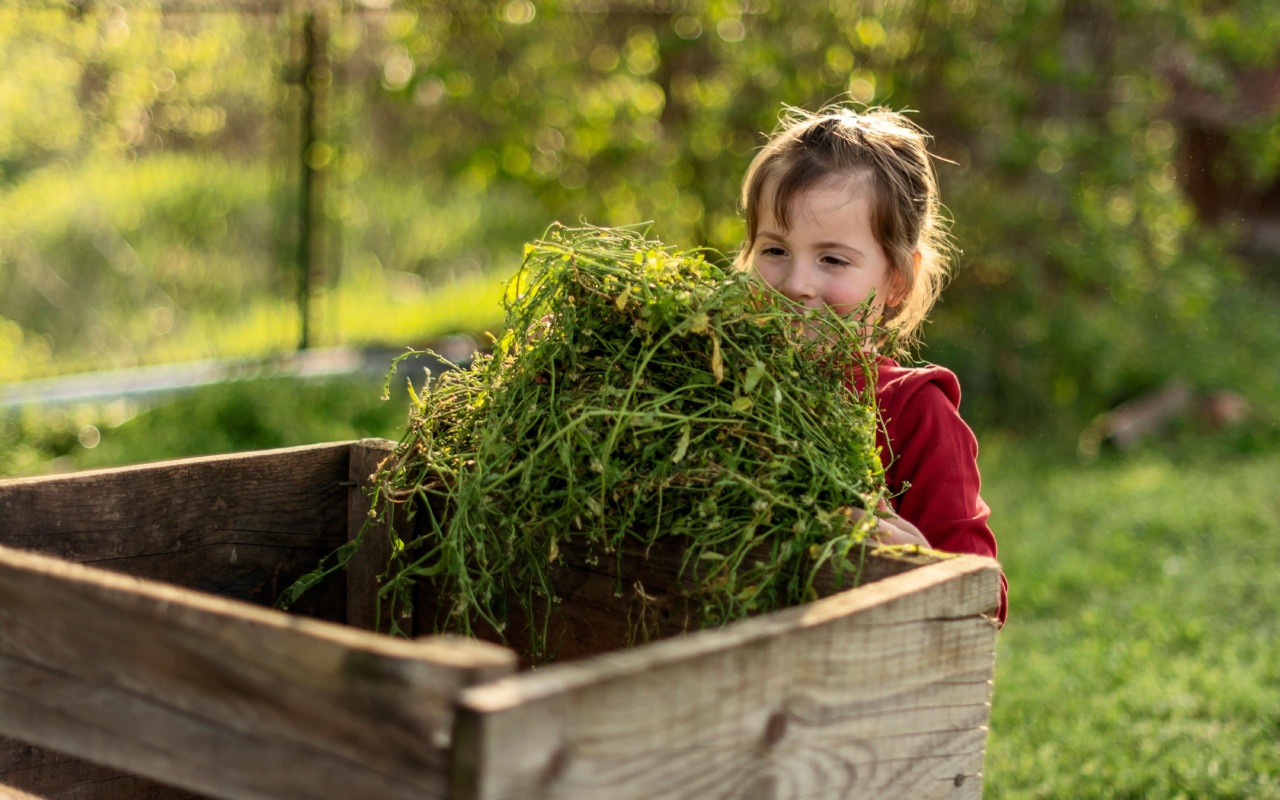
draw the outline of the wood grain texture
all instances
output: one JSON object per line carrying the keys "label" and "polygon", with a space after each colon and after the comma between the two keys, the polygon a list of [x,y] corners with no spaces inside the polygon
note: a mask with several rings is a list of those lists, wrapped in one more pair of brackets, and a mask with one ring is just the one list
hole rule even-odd
{"label": "wood grain texture", "polygon": [[[696,582],[685,572],[684,541],[677,537],[652,542],[625,541],[620,556],[605,553],[601,545],[568,540],[560,543],[560,559],[550,567],[551,585],[560,600],[547,624],[547,643],[552,662],[567,662],[615,651],[623,647],[682,635],[700,626]],[[815,590],[824,597],[858,583],[866,585],[940,560],[947,557],[929,549],[913,553],[872,551],[850,553],[859,565],[857,573],[837,576],[827,564],[815,576]],[[521,655],[525,667],[530,666],[529,618],[514,592],[507,599],[508,617],[504,636],[480,622],[474,633],[481,639],[507,645]],[[415,634],[425,635],[440,629],[453,605],[440,600],[436,586],[425,580],[415,588]],[[545,603],[534,610],[538,620],[545,612]],[[761,559],[768,559],[768,548],[762,548]],[[348,600],[349,605],[358,601],[354,594]],[[385,569],[385,551],[379,552]]]}
{"label": "wood grain texture", "polygon": [[[270,605],[285,587],[345,540],[348,460],[352,443],[337,443],[189,459],[47,477],[0,481],[0,544],[261,604]],[[0,736],[0,775],[9,775],[11,785],[49,797],[82,800],[164,800],[196,796]],[[334,581],[312,591],[293,607],[293,613],[337,621],[345,617],[345,593],[340,581]]]}
{"label": "wood grain texture", "polygon": [[[346,540],[349,442],[206,457],[58,476],[0,481],[0,544],[264,605],[273,603],[280,591]],[[345,615],[345,593],[337,585],[309,594],[294,611],[339,622]]]}
{"label": "wood grain texture", "polygon": [[0,547],[0,733],[102,764],[137,772],[180,787],[224,798],[444,797],[454,698],[459,688],[512,672],[515,658],[509,651],[479,642],[436,638],[410,643],[15,550]]}
{"label": "wood grain texture", "polygon": [[45,798],[31,794],[15,787],[0,785],[0,800],[48,800]]}
{"label": "wood grain texture", "polygon": [[[389,629],[389,603],[379,603],[377,593],[384,582],[379,577],[386,573],[392,550],[389,537],[389,528],[393,525],[400,536],[411,538],[410,526],[403,512],[395,514],[392,520],[370,518],[372,503],[365,489],[373,484],[373,477],[383,461],[392,455],[395,443],[385,439],[366,439],[352,444],[349,471],[348,532],[349,539],[361,538],[361,544],[349,563],[346,572],[347,624],[364,629],[385,631]],[[413,631],[413,621],[402,617],[401,622],[404,629]]]}
{"label": "wood grain texture", "polygon": [[464,691],[455,734],[454,798],[501,798],[609,798],[979,798],[994,663],[995,627],[984,615],[996,604],[999,565],[989,559],[962,555],[796,608],[632,650],[518,675]]}
{"label": "wood grain texture", "polygon": [[6,798],[6,789],[15,798],[35,797],[41,800],[202,800],[202,796],[194,794],[189,791],[159,784],[135,775],[123,774],[116,770],[67,756],[50,750],[6,739],[0,742],[0,800]]}

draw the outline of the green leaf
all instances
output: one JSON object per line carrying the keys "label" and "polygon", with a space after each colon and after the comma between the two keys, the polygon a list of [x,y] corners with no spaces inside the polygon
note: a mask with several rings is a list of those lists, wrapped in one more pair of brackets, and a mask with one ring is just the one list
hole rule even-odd
{"label": "green leaf", "polygon": [[766,372],[766,367],[762,361],[756,360],[751,367],[747,368],[744,384],[744,391],[748,393],[752,392]]}
{"label": "green leaf", "polygon": [[672,458],[672,462],[678,464],[684,459],[690,442],[691,434],[691,426],[687,421],[682,427],[681,432],[681,436],[677,444],[676,451]]}

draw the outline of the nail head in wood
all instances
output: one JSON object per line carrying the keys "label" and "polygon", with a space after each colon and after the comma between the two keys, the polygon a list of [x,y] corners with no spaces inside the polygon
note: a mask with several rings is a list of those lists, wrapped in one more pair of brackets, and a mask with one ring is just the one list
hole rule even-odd
{"label": "nail head in wood", "polygon": [[547,780],[553,780],[559,777],[565,770],[567,759],[566,750],[562,747],[556,750],[549,760],[545,772]]}
{"label": "nail head in wood", "polygon": [[766,746],[771,747],[776,746],[781,740],[785,734],[787,726],[787,719],[785,713],[776,710],[768,719],[765,729],[764,739]]}

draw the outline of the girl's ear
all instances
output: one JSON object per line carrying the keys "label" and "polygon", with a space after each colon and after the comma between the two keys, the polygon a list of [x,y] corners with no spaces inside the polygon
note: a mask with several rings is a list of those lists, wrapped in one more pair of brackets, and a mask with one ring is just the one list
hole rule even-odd
{"label": "girl's ear", "polygon": [[885,305],[890,308],[895,308],[905,300],[918,276],[923,257],[919,250],[914,250],[912,254],[912,276],[909,282],[900,271],[894,270],[892,277],[889,296]]}

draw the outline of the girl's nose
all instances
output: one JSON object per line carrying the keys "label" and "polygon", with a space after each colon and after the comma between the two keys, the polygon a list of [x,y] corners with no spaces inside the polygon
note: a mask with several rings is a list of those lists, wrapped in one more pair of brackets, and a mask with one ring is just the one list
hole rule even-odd
{"label": "girl's nose", "polygon": [[817,295],[811,271],[801,263],[795,263],[787,273],[784,280],[779,288],[783,295],[789,299],[798,303],[805,304]]}

